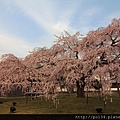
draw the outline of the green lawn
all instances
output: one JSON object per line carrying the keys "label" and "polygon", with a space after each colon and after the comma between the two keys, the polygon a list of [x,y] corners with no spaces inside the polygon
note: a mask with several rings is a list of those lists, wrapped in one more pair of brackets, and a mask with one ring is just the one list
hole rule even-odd
{"label": "green lawn", "polygon": [[[24,97],[14,97],[0,98],[3,102],[3,104],[0,104],[0,114],[96,114],[96,108],[101,107],[103,108],[103,102],[100,102],[99,98],[94,94],[92,94],[89,98],[88,104],[87,106],[86,99],[87,98],[78,98],[77,99],[76,94],[73,94],[68,97],[67,95],[60,95],[59,97],[60,105],[59,103],[58,108],[55,108],[51,99],[47,101],[41,100],[40,96],[38,99],[30,100],[30,97],[27,104],[26,103],[26,98]],[[106,114],[120,114],[120,99],[117,94],[114,94],[112,95],[113,101],[114,102],[110,103],[110,99],[108,97],[106,108],[106,110],[103,110],[103,113]],[[12,104],[13,101],[17,102],[16,109],[17,107],[17,111],[14,113],[9,113],[9,109]]]}

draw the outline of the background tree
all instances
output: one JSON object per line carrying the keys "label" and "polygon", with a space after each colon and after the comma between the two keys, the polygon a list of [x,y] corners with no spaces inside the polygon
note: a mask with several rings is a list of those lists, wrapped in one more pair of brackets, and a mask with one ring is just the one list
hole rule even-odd
{"label": "background tree", "polygon": [[[111,96],[111,91],[112,83],[116,81],[119,95],[120,96],[119,88],[118,83],[120,83],[120,44],[120,19],[113,19],[111,24],[109,25],[105,28],[102,27],[95,31],[90,31],[87,35],[81,42],[81,47],[82,59],[84,61],[86,61],[87,66],[84,66],[85,69],[84,72],[85,73],[87,77],[87,81],[89,80],[90,82],[88,83],[94,83],[94,82],[97,76],[97,80],[100,86],[99,89],[101,88],[101,90],[104,102],[104,107],[106,104],[106,100],[105,96],[106,94],[110,94]],[[96,87],[95,85],[94,87]]]}
{"label": "background tree", "polygon": [[40,76],[36,69],[26,67],[23,63],[22,65],[22,60],[20,60],[12,54],[6,54],[2,56],[2,61],[0,63],[0,69],[1,67],[0,75],[0,79],[1,91],[1,95],[5,95],[6,96],[11,91],[15,91],[17,88],[22,89],[23,93],[27,91],[25,90],[29,87],[30,90],[30,87],[33,81],[38,81],[40,78]]}
{"label": "background tree", "polygon": [[84,54],[82,59],[84,60],[82,61],[87,61],[87,68],[88,66],[87,72],[91,73],[91,78],[95,76],[99,75],[100,79],[101,77],[101,82],[105,83],[105,80],[109,80],[109,82],[113,82],[111,81],[114,80],[118,81],[120,76],[119,74],[120,72],[120,36],[120,19],[113,19],[112,23],[109,26],[105,28],[99,28],[98,30],[94,31],[90,31],[87,35],[81,42],[81,52]]}

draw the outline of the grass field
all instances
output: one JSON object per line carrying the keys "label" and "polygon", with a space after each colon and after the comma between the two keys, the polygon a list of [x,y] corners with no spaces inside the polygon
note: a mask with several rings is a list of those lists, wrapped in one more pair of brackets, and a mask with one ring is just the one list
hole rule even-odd
{"label": "grass field", "polygon": [[[41,100],[41,98],[40,97],[33,100],[30,100],[30,97],[27,104],[26,103],[26,98],[24,97],[14,97],[0,98],[0,101],[4,101],[2,102],[4,103],[0,104],[0,114],[96,114],[96,108],[101,107],[103,108],[103,114],[120,114],[120,99],[117,94],[114,94],[112,95],[113,101],[111,104],[110,101],[109,96],[108,98],[106,108],[106,110],[104,110],[103,104],[102,100],[101,103],[99,99],[95,94],[92,94],[89,98],[88,104],[87,106],[86,98],[78,98],[77,99],[76,94],[73,94],[68,97],[67,95],[60,95],[59,98],[60,104],[59,102],[58,108],[55,108],[51,99],[47,101]],[[16,108],[17,108],[16,112],[15,113],[11,113],[8,111],[10,111],[9,109],[12,104],[13,101],[17,102]]]}

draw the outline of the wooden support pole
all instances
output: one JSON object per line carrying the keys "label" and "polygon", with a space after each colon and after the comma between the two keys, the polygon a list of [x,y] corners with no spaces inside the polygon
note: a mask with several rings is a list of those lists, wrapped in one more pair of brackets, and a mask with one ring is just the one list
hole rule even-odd
{"label": "wooden support pole", "polygon": [[28,93],[26,96],[26,105],[28,102]]}
{"label": "wooden support pole", "polygon": [[32,92],[30,95],[30,99],[32,100]]}
{"label": "wooden support pole", "polygon": [[88,86],[87,88],[87,106],[88,104]]}

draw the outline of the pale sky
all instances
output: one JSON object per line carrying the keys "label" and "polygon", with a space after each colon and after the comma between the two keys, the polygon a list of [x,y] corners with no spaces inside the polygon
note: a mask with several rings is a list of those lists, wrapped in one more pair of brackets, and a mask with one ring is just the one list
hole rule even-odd
{"label": "pale sky", "polygon": [[83,34],[85,35],[87,33],[91,30],[95,30],[100,27],[105,27],[109,24],[110,24],[112,19],[115,18],[120,18],[120,0],[0,0],[0,56],[7,53],[11,53],[18,57],[22,57],[23,58],[29,54],[28,50],[29,51],[31,51],[36,47],[45,47],[49,48],[54,44],[53,42],[56,38],[55,39],[54,35],[61,35],[61,33],[65,30],[72,34],[76,33],[78,31]]}

